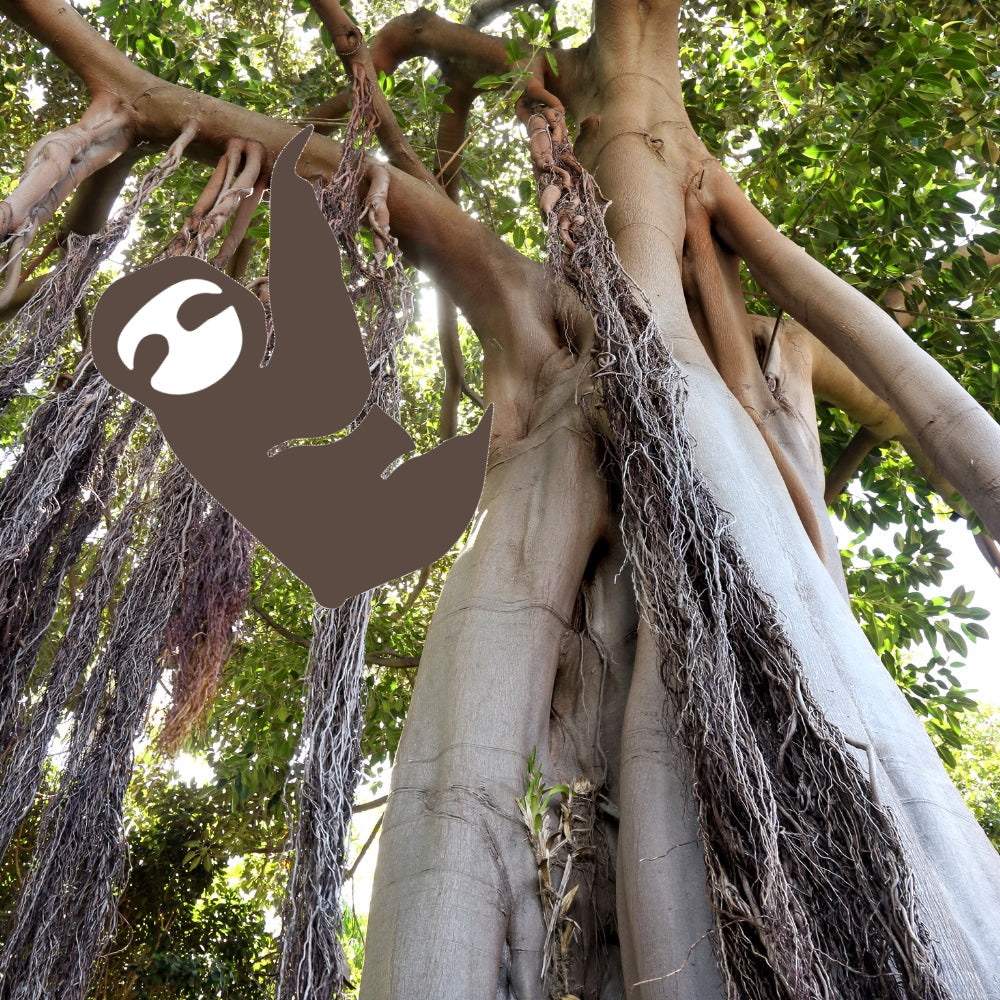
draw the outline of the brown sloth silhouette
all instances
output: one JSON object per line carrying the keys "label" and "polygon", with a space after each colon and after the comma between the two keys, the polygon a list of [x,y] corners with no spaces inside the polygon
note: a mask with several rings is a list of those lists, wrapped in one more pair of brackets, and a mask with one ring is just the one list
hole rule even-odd
{"label": "brown sloth silhouette", "polygon": [[269,292],[275,333],[273,353],[263,366],[267,335],[263,307],[252,293],[202,259],[170,257],[115,281],[97,302],[92,325],[92,351],[96,365],[107,380],[151,409],[177,457],[208,492],[309,586],[319,604],[336,608],[347,598],[435,561],[456,541],[472,517],[483,488],[492,419],[492,405],[471,434],[453,438],[385,473],[388,466],[415,447],[410,435],[378,405],[372,405],[357,427],[347,435],[323,444],[279,446],[298,439],[328,436],[349,427],[368,402],[372,381],[358,322],[341,275],[339,247],[308,182],[295,174],[295,166],[312,130],[304,129],[286,145],[275,163],[271,184]]}

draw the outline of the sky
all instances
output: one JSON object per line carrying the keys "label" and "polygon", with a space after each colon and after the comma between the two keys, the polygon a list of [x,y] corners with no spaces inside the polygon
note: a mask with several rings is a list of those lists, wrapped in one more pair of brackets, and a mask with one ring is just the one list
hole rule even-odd
{"label": "sky", "polygon": [[1000,706],[1000,578],[995,574],[982,556],[964,522],[946,521],[944,525],[943,544],[952,551],[953,569],[944,574],[942,593],[950,593],[960,585],[975,593],[971,604],[987,609],[992,616],[983,622],[991,638],[969,643],[969,654],[964,668],[955,672],[967,687],[978,689],[975,699]]}
{"label": "sky", "polygon": [[[980,552],[964,520],[954,521],[943,519],[933,526],[943,532],[939,543],[951,552],[952,569],[943,573],[941,586],[926,588],[926,594],[948,596],[960,585],[972,593],[970,605],[987,609],[991,617],[981,623],[990,634],[990,639],[968,640],[968,656],[964,660],[949,652],[950,665],[963,687],[974,690],[973,699],[1000,707],[1000,578],[993,571]],[[898,551],[893,539],[895,531],[875,528],[863,542],[870,549],[878,547],[890,555]],[[841,545],[846,546],[852,535],[838,520],[833,519],[834,530]],[[924,644],[914,651],[913,659],[920,662],[931,655],[930,647]]]}

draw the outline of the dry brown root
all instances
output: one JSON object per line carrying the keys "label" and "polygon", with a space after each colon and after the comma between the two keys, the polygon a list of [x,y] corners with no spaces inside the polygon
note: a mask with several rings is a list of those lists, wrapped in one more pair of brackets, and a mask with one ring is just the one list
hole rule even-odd
{"label": "dry brown root", "polygon": [[[621,489],[622,530],[641,614],[655,641],[661,678],[676,706],[678,740],[689,752],[711,903],[716,916],[715,945],[719,969],[730,996],[868,1000],[873,995],[943,1000],[951,996],[915,901],[906,850],[893,818],[872,800],[870,781],[807,689],[803,665],[774,604],[759,584],[699,470],[686,420],[687,379],[668,349],[649,304],[622,268],[587,180],[572,191],[581,196],[584,223],[567,227],[576,248],[567,253],[558,213],[571,199],[567,191],[548,219],[552,264],[596,319],[595,374],[607,408],[609,465]],[[540,189],[579,169],[571,146],[553,143],[554,162],[537,171]]]}
{"label": "dry brown root", "polygon": [[157,741],[157,748],[167,756],[175,755],[191,731],[201,725],[215,698],[235,638],[235,628],[243,614],[252,583],[252,560],[256,544],[250,533],[219,505],[213,503],[190,538],[177,602],[164,630],[165,666],[172,670],[171,702]]}
{"label": "dry brown root", "polygon": [[108,93],[98,96],[78,123],[44,137],[29,150],[20,184],[0,205],[0,237],[5,244],[0,262],[0,273],[6,270],[0,291],[0,308],[7,304],[17,291],[24,253],[38,231],[52,216],[74,189],[87,177],[116,158],[129,146],[131,139],[131,117],[123,105]]}

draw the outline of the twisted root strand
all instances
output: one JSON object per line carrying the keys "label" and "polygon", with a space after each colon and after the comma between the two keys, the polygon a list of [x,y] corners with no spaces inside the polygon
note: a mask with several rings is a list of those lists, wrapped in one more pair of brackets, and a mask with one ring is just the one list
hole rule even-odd
{"label": "twisted root strand", "polygon": [[607,232],[593,181],[573,154],[560,111],[539,107],[526,114],[540,196],[548,209],[549,258],[558,276],[575,289],[596,322],[595,375],[610,425],[609,462],[622,497],[622,528],[641,611],[657,643],[667,695],[675,700],[678,736],[687,749],[716,926],[714,944],[730,998],[944,1000],[952,994],[941,978],[930,941],[916,911],[912,878],[895,823],[874,799],[868,779],[807,690],[800,661],[771,598],[761,588],[696,466],[685,416],[687,384],[653,319],[651,306],[624,271]]}
{"label": "twisted root strand", "polygon": [[[317,607],[309,659],[307,696],[298,759],[291,775],[298,793],[298,810],[288,846],[294,862],[283,910],[282,950],[277,1000],[325,1000],[340,995],[349,978],[349,967],[338,937],[342,925],[341,892],[355,792],[360,776],[360,742],[363,719],[364,648],[372,601],[371,591],[352,597],[335,610]],[[354,71],[354,102],[344,141],[344,154],[335,176],[319,191],[320,203],[346,257],[348,290],[368,329],[366,348],[373,380],[372,403],[394,416],[399,412],[400,390],[394,354],[410,316],[411,297],[393,240],[382,225],[376,234],[375,260],[367,260],[357,238],[357,225],[367,209],[357,193],[368,169],[364,155],[374,139],[371,85],[362,71]]]}

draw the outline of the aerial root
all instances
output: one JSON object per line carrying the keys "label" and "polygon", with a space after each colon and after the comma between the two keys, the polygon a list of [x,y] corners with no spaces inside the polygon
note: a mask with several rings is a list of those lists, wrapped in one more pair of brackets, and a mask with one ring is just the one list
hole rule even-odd
{"label": "aerial root", "polygon": [[102,651],[78,691],[71,734],[57,789],[41,813],[36,848],[11,915],[8,934],[0,958],[0,998],[48,996],[54,1000],[84,1000],[92,969],[116,929],[115,897],[128,877],[123,831],[123,799],[131,776],[135,741],[142,729],[161,668],[163,632],[179,591],[181,568],[192,527],[196,524],[206,495],[176,461],[161,474],[156,492],[154,528],[131,576],[121,591]]}
{"label": "aerial root", "polygon": [[[245,234],[251,218],[264,189],[261,175],[264,163],[264,147],[253,139],[233,138],[229,142],[214,171],[181,229],[164,251],[164,256],[192,255],[204,258],[207,254],[207,247],[235,213],[238,217],[238,225],[234,222],[233,231],[212,263],[221,269],[225,267],[232,253]],[[252,206],[241,213],[237,211],[245,202]]]}
{"label": "aerial root", "polygon": [[[370,591],[350,598],[333,611],[317,607],[309,656],[305,715],[292,775],[297,784],[299,809],[287,845],[293,864],[282,908],[283,930],[277,1000],[326,1000],[339,995],[350,973],[338,936],[341,929],[340,903],[355,791],[359,779],[366,633],[373,599]],[[356,309],[367,316],[366,347],[373,383],[370,401],[392,415],[399,413],[400,389],[394,354],[410,316],[411,299],[385,207],[388,173],[365,160],[374,139],[373,91],[362,67],[354,69],[354,101],[343,144],[344,153],[335,175],[316,192],[348,263],[347,287]],[[373,261],[365,259],[356,232],[363,215],[371,226],[376,250]],[[358,193],[366,176],[370,184],[364,204]],[[257,293],[267,298],[266,284]]]}
{"label": "aerial root", "polygon": [[362,219],[371,231],[375,248],[377,254],[384,254],[392,240],[388,230],[389,224],[389,215],[387,205],[387,199],[389,184],[389,174],[385,167],[374,162],[366,169],[369,185],[362,209]]}
{"label": "aerial root", "polygon": [[716,928],[713,942],[729,997],[752,996],[769,1000],[865,1000],[876,995],[911,1000],[945,1000],[950,997],[913,898],[913,878],[895,821],[879,804],[872,785],[808,691],[801,662],[771,599],[762,589],[695,464],[685,413],[687,384],[655,324],[650,305],[624,272],[605,227],[594,189],[571,149],[550,126],[551,150],[536,135],[531,154],[541,192],[556,184],[563,190],[548,217],[550,260],[558,275],[575,289],[596,320],[595,376],[607,413],[609,462],[622,489],[622,530],[641,611],[657,644],[667,696],[675,699],[678,742],[687,749]]}
{"label": "aerial root", "polygon": [[145,409],[134,402],[107,446],[92,481],[92,496],[79,507],[75,517],[58,544],[47,577],[39,589],[19,641],[8,643],[0,657],[0,672],[7,680],[0,704],[0,851],[2,857],[32,804],[42,782],[47,752],[69,700],[80,688],[100,635],[103,611],[119,582],[138,516],[145,508],[145,494],[163,443],[154,430],[140,460],[124,476],[136,489],[106,534],[97,557],[97,564],[77,597],[64,636],[42,676],[36,678],[35,698],[20,697],[17,679],[26,677],[35,670],[45,628],[54,611],[62,578],[107,511],[126,446]]}
{"label": "aerial root", "polygon": [[177,752],[187,735],[202,722],[214,699],[234,642],[234,630],[244,612],[252,584],[252,561],[256,544],[251,534],[221,506],[213,503],[193,533],[184,567],[179,599],[166,626],[164,640],[165,666],[172,670],[171,702],[157,742],[159,750],[169,756]]}
{"label": "aerial root", "polygon": [[92,368],[82,371],[66,391],[52,396],[36,410],[23,438],[23,445],[16,461],[0,483],[0,637],[0,664],[7,660],[0,693],[0,732],[9,731],[17,718],[34,662],[18,654],[20,646],[34,639],[29,624],[50,568],[50,552],[62,539],[76,513],[76,499],[94,473],[101,456],[105,425],[115,405],[109,387]]}

